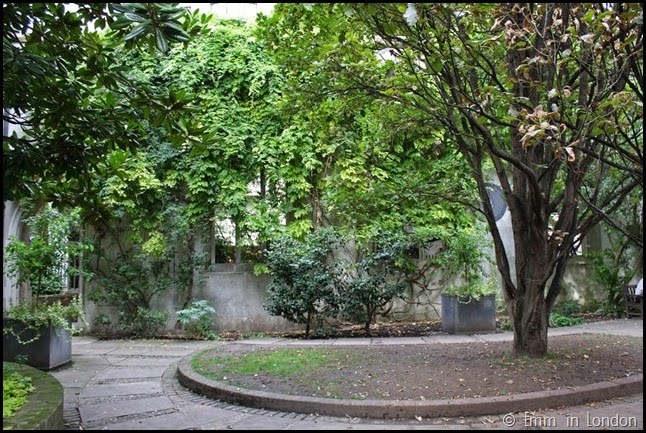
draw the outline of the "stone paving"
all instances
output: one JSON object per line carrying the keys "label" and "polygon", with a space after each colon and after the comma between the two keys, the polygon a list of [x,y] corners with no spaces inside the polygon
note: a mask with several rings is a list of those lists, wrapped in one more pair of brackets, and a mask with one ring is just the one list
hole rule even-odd
{"label": "stone paving", "polygon": [[[643,393],[583,405],[543,411],[531,411],[466,418],[447,418],[392,420],[325,416],[249,408],[199,396],[180,385],[177,379],[177,366],[181,359],[193,353],[222,343],[202,341],[154,340],[126,340],[102,341],[84,335],[73,339],[73,363],[51,372],[64,386],[64,416],[67,430],[199,430],[224,429],[247,430],[371,430],[496,429],[599,429],[616,428],[641,430],[643,426]],[[576,334],[589,332],[643,337],[643,321],[639,319],[621,319],[565,328],[549,329],[550,335]],[[490,339],[511,338],[511,333],[466,336],[444,335],[406,339],[362,339],[364,344],[419,344],[479,341]],[[293,340],[269,339],[246,340],[246,344],[293,344]],[[325,340],[328,344],[347,344],[344,340]],[[324,344],[320,339],[311,344]]]}

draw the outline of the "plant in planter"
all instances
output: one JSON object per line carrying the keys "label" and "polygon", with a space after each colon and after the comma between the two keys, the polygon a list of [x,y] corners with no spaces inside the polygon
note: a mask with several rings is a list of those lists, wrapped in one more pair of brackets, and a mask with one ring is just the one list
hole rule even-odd
{"label": "plant in planter", "polygon": [[57,301],[52,303],[36,302],[30,302],[3,309],[3,318],[6,322],[3,328],[3,334],[13,336],[20,345],[27,345],[37,340],[41,337],[41,331],[45,330],[50,326],[56,330],[72,334],[74,331],[71,324],[79,320],[84,321],[84,312],[80,298],[76,295],[68,305],[63,305],[61,301]]}
{"label": "plant in planter", "polygon": [[474,232],[464,231],[451,238],[447,243],[448,249],[441,259],[449,276],[457,281],[442,294],[442,328],[446,331],[452,333],[491,332],[496,330],[495,313],[495,299],[496,287],[494,283],[488,280],[482,266],[486,258],[485,240]]}
{"label": "plant in planter", "polygon": [[493,282],[489,281],[478,280],[469,284],[455,285],[448,288],[444,291],[445,295],[457,297],[461,303],[465,303],[477,301],[484,297],[495,295],[496,291],[496,287]]}
{"label": "plant in planter", "polygon": [[89,279],[89,274],[81,270],[79,261],[75,265],[68,263],[70,259],[92,249],[91,245],[80,241],[71,241],[69,237],[71,230],[77,226],[80,216],[79,211],[60,213],[46,205],[26,220],[31,235],[28,243],[12,237],[6,249],[5,272],[10,277],[15,277],[18,285],[26,284],[32,293],[28,302],[3,308],[3,360],[12,361],[25,357],[28,365],[45,370],[51,369],[71,361],[71,335],[73,331],[72,322],[79,320],[85,322],[81,301],[78,296],[74,296],[65,305],[59,300],[54,301],[42,299],[40,295],[53,295],[61,292],[66,277],[82,275]]}
{"label": "plant in planter", "polygon": [[64,305],[59,301],[49,304],[41,302],[30,302],[7,308],[3,310],[3,360],[18,362],[22,360],[28,365],[44,370],[49,370],[63,365],[71,361],[71,336],[75,331],[72,326],[72,322],[78,320],[84,321],[83,308],[79,297],[75,297],[68,305]]}

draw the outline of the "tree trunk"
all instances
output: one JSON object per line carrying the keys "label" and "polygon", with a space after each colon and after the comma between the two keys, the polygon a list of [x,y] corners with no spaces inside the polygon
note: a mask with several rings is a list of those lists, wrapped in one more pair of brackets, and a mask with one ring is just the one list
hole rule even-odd
{"label": "tree trunk", "polygon": [[[514,319],[513,328],[514,336],[513,351],[515,356],[527,356],[531,358],[538,358],[546,355],[548,347],[547,333],[548,325],[548,315],[545,301],[539,293],[538,298],[533,298],[517,299],[510,304],[510,316]],[[516,310],[512,314],[512,310]]]}
{"label": "tree trunk", "polygon": [[239,229],[239,225],[236,221],[235,226],[235,247],[234,252],[235,250],[235,255],[234,262],[236,265],[241,264],[242,260],[242,246],[240,245],[241,241],[241,234]]}
{"label": "tree trunk", "polygon": [[311,318],[311,314],[309,311],[307,314],[306,326],[305,333],[305,337],[306,339],[309,338],[310,332]]}
{"label": "tree trunk", "polygon": [[368,308],[366,313],[368,316],[364,324],[364,330],[365,334],[367,337],[371,335],[371,331],[370,327],[372,320],[372,313],[371,315]]}
{"label": "tree trunk", "polygon": [[547,334],[549,310],[545,295],[547,283],[550,275],[554,278],[560,278],[554,272],[554,268],[550,264],[552,257],[542,229],[546,217],[544,209],[536,199],[536,195],[530,193],[528,199],[523,206],[511,206],[512,219],[516,257],[516,276],[517,286],[513,297],[508,300],[509,312],[514,324],[514,354],[518,356],[541,357],[548,353]]}

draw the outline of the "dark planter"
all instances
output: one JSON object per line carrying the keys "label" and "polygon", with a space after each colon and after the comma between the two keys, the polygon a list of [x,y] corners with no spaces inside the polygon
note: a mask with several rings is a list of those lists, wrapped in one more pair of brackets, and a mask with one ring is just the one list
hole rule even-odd
{"label": "dark planter", "polygon": [[[46,371],[56,368],[71,362],[72,342],[72,338],[70,332],[64,329],[56,329],[52,324],[38,331],[39,338],[27,344],[21,344],[13,334],[3,334],[3,361],[16,362],[16,356],[25,356],[27,365]],[[12,326],[21,337],[21,341],[28,341],[37,334],[34,330],[26,329],[22,323],[3,318],[3,327]]]}
{"label": "dark planter", "polygon": [[450,295],[442,294],[442,329],[447,332],[454,334],[465,333],[472,333],[495,332],[496,328],[495,315],[495,294],[488,295],[476,300],[471,300]]}

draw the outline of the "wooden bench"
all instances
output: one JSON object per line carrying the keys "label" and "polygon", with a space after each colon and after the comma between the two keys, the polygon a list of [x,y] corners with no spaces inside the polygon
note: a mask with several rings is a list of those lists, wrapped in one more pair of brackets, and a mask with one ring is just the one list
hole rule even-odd
{"label": "wooden bench", "polygon": [[626,318],[635,317],[639,317],[643,319],[643,296],[637,296],[635,293],[636,288],[636,284],[624,284],[622,287],[625,302],[626,314]]}

